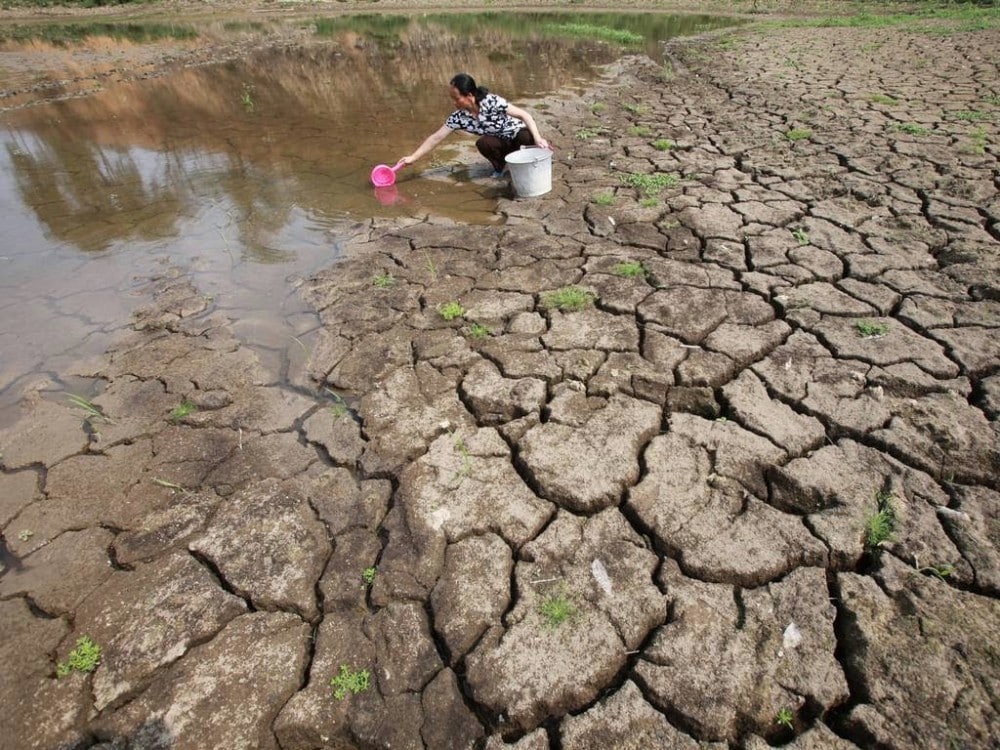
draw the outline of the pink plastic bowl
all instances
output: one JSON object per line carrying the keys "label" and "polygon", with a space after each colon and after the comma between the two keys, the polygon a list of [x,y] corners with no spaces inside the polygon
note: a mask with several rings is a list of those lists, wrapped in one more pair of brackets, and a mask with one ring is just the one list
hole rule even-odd
{"label": "pink plastic bowl", "polygon": [[396,171],[403,166],[403,162],[399,161],[395,166],[391,167],[381,164],[373,168],[370,177],[372,184],[376,187],[387,187],[393,185],[396,179]]}

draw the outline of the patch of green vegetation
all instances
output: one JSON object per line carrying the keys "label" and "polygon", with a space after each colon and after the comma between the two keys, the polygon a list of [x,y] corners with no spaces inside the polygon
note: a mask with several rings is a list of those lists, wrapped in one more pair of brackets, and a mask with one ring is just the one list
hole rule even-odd
{"label": "patch of green vegetation", "polygon": [[659,195],[664,189],[677,186],[680,182],[679,176],[674,173],[655,173],[651,174],[635,173],[620,175],[620,179],[623,184],[640,190],[647,197]]}
{"label": "patch of green vegetation", "polygon": [[446,321],[451,321],[464,315],[465,311],[464,307],[456,301],[451,301],[444,303],[437,308],[440,315]]}
{"label": "patch of green vegetation", "polygon": [[345,664],[340,664],[339,673],[331,679],[329,684],[334,688],[334,698],[341,701],[349,694],[357,695],[369,689],[371,675],[369,671],[365,669],[355,671]]}
{"label": "patch of green vegetation", "polygon": [[590,106],[590,112],[595,115],[601,114],[607,110],[607,105],[598,101]]}
{"label": "patch of green vegetation", "polygon": [[650,127],[646,126],[631,126],[628,131],[630,135],[642,137],[647,137],[651,135],[653,131]]}
{"label": "patch of green vegetation", "polygon": [[808,245],[810,242],[809,233],[802,227],[792,230],[792,234],[794,238],[800,246]]}
{"label": "patch of green vegetation", "polygon": [[584,127],[576,131],[576,137],[582,140],[589,140],[601,135],[605,132],[605,128],[593,126],[587,126],[589,127]]}
{"label": "patch of green vegetation", "polygon": [[577,38],[584,38],[610,42],[624,46],[634,46],[644,42],[644,36],[631,31],[582,23],[563,23],[561,24],[543,24],[542,29],[547,33],[558,36],[567,36]]}
{"label": "patch of green vegetation", "polygon": [[812,136],[812,131],[804,128],[792,128],[785,132],[784,137],[789,141],[793,142],[808,139]]}
{"label": "patch of green vegetation", "polygon": [[473,322],[467,327],[466,334],[469,338],[478,339],[486,338],[492,334],[491,329],[484,325],[477,322]]}
{"label": "patch of green vegetation", "polygon": [[640,261],[626,261],[616,265],[613,270],[616,275],[628,278],[641,277],[648,275],[648,271]]}
{"label": "patch of green vegetation", "polygon": [[896,497],[889,492],[879,491],[875,497],[876,508],[874,512],[865,519],[865,546],[871,552],[877,552],[883,543],[890,540],[898,525],[898,520],[895,507]]}
{"label": "patch of green vegetation", "polygon": [[609,192],[603,192],[592,197],[592,202],[599,206],[603,206],[605,207],[613,205],[616,199],[614,194]]}
{"label": "patch of green vegetation", "polygon": [[166,39],[171,40],[186,40],[195,39],[198,35],[193,27],[177,24],[143,23],[98,23],[93,23],[4,25],[0,30],[0,42],[43,42],[58,46],[65,46],[81,42],[89,38],[109,38],[119,42],[125,41],[140,44]]}
{"label": "patch of green vegetation", "polygon": [[646,208],[654,207],[660,203],[660,199],[654,196],[647,196],[639,200],[639,205]]}
{"label": "patch of green vegetation", "polygon": [[776,714],[774,722],[777,725],[785,727],[793,730],[794,714],[790,708],[783,707]]}
{"label": "patch of green vegetation", "polygon": [[863,12],[852,16],[847,15],[830,17],[789,19],[760,25],[772,28],[789,27],[839,27],[862,28],[884,28],[900,26],[913,33],[952,33],[956,31],[975,31],[1000,26],[1000,16],[994,8],[955,3],[947,6],[925,6],[911,13],[884,14]]}
{"label": "patch of green vegetation", "polygon": [[931,130],[929,128],[913,123],[904,123],[900,124],[893,124],[892,129],[914,136],[926,136],[931,134]]}
{"label": "patch of green vegetation", "polygon": [[388,289],[395,285],[396,281],[393,275],[389,272],[384,270],[380,270],[373,276],[373,285],[378,289]]}
{"label": "patch of green vegetation", "polygon": [[981,121],[990,119],[990,115],[979,110],[966,110],[962,111],[953,112],[953,116],[960,121],[973,122]]}
{"label": "patch of green vegetation", "polygon": [[995,106],[1000,106],[1000,95],[996,94],[990,94],[982,96],[982,101],[988,104]]}
{"label": "patch of green vegetation", "polygon": [[654,141],[652,143],[653,148],[659,151],[668,151],[675,148],[676,144],[670,139],[661,138]]}
{"label": "patch of green vegetation", "polygon": [[879,93],[871,93],[868,98],[870,102],[878,104],[891,105],[898,104],[898,100],[891,96]]}
{"label": "patch of green vegetation", "polygon": [[33,531],[26,529],[22,529],[18,534],[18,539],[22,542],[27,542],[34,535]]}
{"label": "patch of green vegetation", "polygon": [[556,628],[570,620],[576,613],[576,607],[567,595],[563,592],[557,592],[551,594],[540,603],[538,610],[544,619],[545,626],[549,628]]}
{"label": "patch of green vegetation", "polygon": [[100,662],[102,649],[87,636],[83,635],[77,640],[75,648],[69,653],[67,661],[57,664],[56,675],[60,678],[65,677],[74,672],[89,673],[94,671]]}
{"label": "patch of green vegetation", "polygon": [[184,418],[197,411],[197,406],[192,402],[187,399],[183,399],[182,402],[169,413],[169,418],[171,422],[178,422],[184,419]]}
{"label": "patch of green vegetation", "polygon": [[647,114],[650,109],[646,104],[636,104],[627,102],[622,104],[623,109],[634,115],[641,116]]}
{"label": "patch of green vegetation", "polygon": [[889,324],[864,320],[856,322],[856,328],[860,336],[864,338],[873,338],[887,335],[889,331]]}
{"label": "patch of green vegetation", "polygon": [[376,575],[377,571],[375,567],[368,567],[363,570],[361,576],[363,583],[368,587],[372,586],[374,582]]}
{"label": "patch of green vegetation", "polygon": [[985,129],[981,128],[977,128],[970,133],[970,141],[964,149],[966,152],[979,155],[985,154],[987,143],[987,134]]}
{"label": "patch of green vegetation", "polygon": [[568,286],[542,295],[542,306],[547,309],[557,309],[564,312],[576,311],[586,308],[594,302],[596,297],[593,293],[576,286]]}
{"label": "patch of green vegetation", "polygon": [[675,77],[675,73],[672,64],[666,62],[660,70],[657,77],[663,82],[666,83],[672,82]]}

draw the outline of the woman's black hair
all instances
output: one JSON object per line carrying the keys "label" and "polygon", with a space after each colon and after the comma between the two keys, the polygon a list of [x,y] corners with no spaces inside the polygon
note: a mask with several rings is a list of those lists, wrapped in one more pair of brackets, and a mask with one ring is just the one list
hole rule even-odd
{"label": "woman's black hair", "polygon": [[450,85],[455,87],[462,96],[475,93],[475,98],[477,102],[481,102],[484,97],[490,92],[484,87],[478,86],[473,78],[469,75],[465,73],[458,73],[450,80]]}

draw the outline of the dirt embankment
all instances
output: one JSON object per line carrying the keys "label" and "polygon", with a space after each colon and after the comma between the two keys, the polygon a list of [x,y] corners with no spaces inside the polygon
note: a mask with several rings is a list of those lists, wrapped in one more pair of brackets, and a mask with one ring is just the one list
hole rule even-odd
{"label": "dirt embankment", "polygon": [[[739,30],[671,46],[672,68],[629,58],[583,97],[563,99],[539,117],[561,147],[550,195],[500,202],[506,225],[473,229],[431,220],[359,227],[346,260],[304,289],[323,323],[292,347],[291,389],[276,387],[185,279],[163,279],[155,301],[97,373],[109,383],[81,430],[80,413],[44,400],[26,406],[25,420],[0,434],[5,551],[0,610],[5,626],[2,735],[12,747],[551,748],[765,748],[768,742],[803,748],[984,748],[997,746],[1000,602],[1000,346],[1000,181],[998,32],[830,29]],[[104,648],[97,670],[55,679],[55,667],[85,634]],[[449,321],[441,310],[454,301],[463,312]]]}

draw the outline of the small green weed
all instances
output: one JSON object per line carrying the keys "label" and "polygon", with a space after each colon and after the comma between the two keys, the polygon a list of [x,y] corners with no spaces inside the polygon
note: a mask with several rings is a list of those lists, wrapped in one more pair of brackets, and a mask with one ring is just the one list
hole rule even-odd
{"label": "small green weed", "polygon": [[189,415],[197,411],[197,406],[189,400],[185,399],[169,413],[169,420],[174,423],[179,422]]}
{"label": "small green weed", "polygon": [[382,270],[376,273],[373,278],[373,285],[378,289],[387,289],[392,287],[395,285],[396,281],[393,275],[387,271]]}
{"label": "small green weed", "polygon": [[576,614],[576,608],[568,596],[564,592],[552,593],[540,603],[538,610],[544,619],[546,627],[551,628],[556,628],[568,621]]}
{"label": "small green weed", "polygon": [[995,106],[1000,106],[1000,95],[992,94],[982,96],[982,101],[988,104]]}
{"label": "small green weed", "polygon": [[355,671],[345,664],[340,664],[339,673],[330,680],[330,684],[334,689],[334,699],[343,700],[349,693],[356,695],[369,689],[371,675],[369,671],[365,669]]}
{"label": "small green weed", "polygon": [[461,456],[461,466],[451,479],[451,483],[453,487],[457,487],[471,474],[472,466],[471,454],[463,439],[459,436],[455,436],[454,443],[455,450]]}
{"label": "small green weed", "polygon": [[61,678],[67,676],[73,672],[89,673],[94,671],[100,662],[102,649],[87,636],[83,635],[77,640],[75,648],[69,653],[67,661],[57,664],[57,677]]}
{"label": "small green weed", "polygon": [[668,151],[675,148],[676,144],[670,139],[661,138],[654,141],[652,143],[653,148],[659,151]]}
{"label": "small green weed", "polygon": [[99,421],[108,424],[113,424],[113,421],[108,417],[95,405],[86,399],[75,394],[68,394],[67,398],[74,406],[83,410],[87,415],[84,421]]}
{"label": "small green weed", "polygon": [[626,261],[616,265],[613,270],[616,275],[628,278],[640,277],[644,277],[649,273],[641,262],[635,261]]}
{"label": "small green weed", "polygon": [[641,137],[647,137],[652,135],[652,129],[647,126],[631,126],[628,131],[630,135]]}
{"label": "small green weed", "polygon": [[879,104],[890,105],[898,104],[898,100],[891,96],[878,93],[873,93],[868,96],[870,102]]}
{"label": "small green weed", "polygon": [[887,323],[881,323],[865,320],[856,322],[856,328],[860,336],[864,338],[874,338],[887,335],[889,331],[889,327]]}
{"label": "small green weed", "polygon": [[26,529],[22,529],[18,534],[18,539],[23,542],[27,542],[34,535],[33,531]]}
{"label": "small green weed", "polygon": [[607,105],[598,101],[590,106],[590,112],[595,115],[603,114],[607,109]]}
{"label": "small green weed", "polygon": [[374,582],[377,572],[375,567],[368,567],[363,570],[361,576],[362,580],[367,587],[370,587]]}
{"label": "small green weed", "polygon": [[798,228],[792,231],[793,236],[800,246],[808,245],[810,243],[810,239],[808,234],[804,228]]}
{"label": "small green weed", "polygon": [[950,564],[944,564],[939,566],[926,566],[918,568],[919,573],[924,574],[924,573],[935,576],[942,580],[944,580],[953,573],[955,572],[955,567]]}
{"label": "small green weed", "polygon": [[812,135],[812,130],[801,128],[793,128],[785,132],[784,136],[787,140],[793,142],[809,139]]}
{"label": "small green weed", "polygon": [[652,196],[647,196],[639,200],[639,205],[646,208],[650,208],[656,206],[660,203],[660,199],[656,197]]}
{"label": "small green weed", "polygon": [[241,102],[246,112],[249,114],[255,112],[255,104],[253,96],[255,90],[253,84],[244,83],[242,87]]}
{"label": "small green weed", "polygon": [[790,708],[782,707],[775,716],[774,724],[785,727],[793,730],[794,714]]}
{"label": "small green weed", "polygon": [[613,205],[615,203],[616,199],[614,194],[609,192],[604,192],[593,196],[592,201],[595,205],[606,207]]}
{"label": "small green weed", "polygon": [[595,294],[576,286],[568,286],[542,295],[542,306],[547,309],[557,309],[564,312],[581,310],[593,303],[595,299]]}
{"label": "small green weed", "polygon": [[333,403],[328,409],[336,421],[348,414],[349,409],[347,404],[343,397],[328,388],[324,387],[324,389],[332,399]]}
{"label": "small green weed", "polygon": [[656,173],[650,174],[633,173],[625,175],[620,175],[620,179],[623,184],[640,190],[647,197],[659,195],[664,189],[677,186],[680,182],[679,176],[674,173]]}
{"label": "small green weed", "polygon": [[469,338],[478,339],[486,338],[492,334],[491,329],[484,325],[476,322],[474,322],[467,327],[466,334]]}
{"label": "small green weed", "polygon": [[892,534],[896,530],[898,523],[895,507],[895,496],[888,492],[880,491],[875,495],[876,507],[875,512],[867,517],[865,523],[865,545],[868,550],[874,552],[880,549],[881,545],[892,538]]}
{"label": "small green weed", "polygon": [[664,83],[668,83],[674,80],[675,74],[672,64],[666,63],[660,70],[658,74],[659,79]]}
{"label": "small green weed", "polygon": [[461,304],[455,301],[451,301],[444,303],[438,307],[438,312],[445,321],[451,321],[464,315],[465,311]]}
{"label": "small green weed", "polygon": [[901,124],[892,125],[893,129],[913,136],[926,136],[931,134],[931,130],[929,128],[913,123],[903,123]]}

